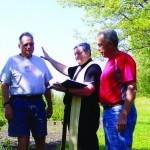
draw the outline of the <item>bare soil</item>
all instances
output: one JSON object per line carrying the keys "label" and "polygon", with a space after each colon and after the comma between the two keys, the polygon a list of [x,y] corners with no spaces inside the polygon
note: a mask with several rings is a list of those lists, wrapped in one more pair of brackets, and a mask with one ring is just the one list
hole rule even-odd
{"label": "bare soil", "polygon": [[[46,141],[46,150],[58,150],[58,145],[61,145],[62,133],[62,122],[60,121],[54,122],[48,121],[47,124],[48,136],[47,134]],[[8,130],[8,125],[6,124],[1,128],[0,129],[0,150],[17,150],[17,144],[18,146],[17,139],[18,138],[13,137],[9,137],[8,135],[7,128]],[[35,150],[35,143],[33,138],[31,136],[30,139],[30,143],[29,150]],[[102,126],[102,118],[100,118],[100,126]],[[68,132],[67,134],[66,141],[68,141]],[[8,148],[8,144],[9,146],[10,144],[10,148]],[[7,148],[5,148],[5,144],[6,146]]]}
{"label": "bare soil", "polygon": [[[58,121],[59,122],[50,122],[49,120],[47,126],[48,130],[48,134],[46,138],[46,150],[57,150],[57,146],[61,144],[62,132],[62,122]],[[10,145],[11,149],[12,150],[17,150],[17,138],[13,137],[9,137],[8,135],[7,128],[8,128],[7,124],[3,126],[0,130],[0,150],[1,150],[2,146],[5,150],[5,145]],[[30,138],[30,148],[28,149],[33,150],[35,150],[35,145],[34,140],[31,136]],[[68,140],[68,136],[67,134],[67,138]]]}

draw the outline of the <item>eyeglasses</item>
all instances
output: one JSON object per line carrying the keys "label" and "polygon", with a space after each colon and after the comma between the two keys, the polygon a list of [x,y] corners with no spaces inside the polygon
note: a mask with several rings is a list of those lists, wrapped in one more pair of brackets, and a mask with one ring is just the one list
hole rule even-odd
{"label": "eyeglasses", "polygon": [[33,46],[35,44],[33,43],[28,43],[24,44],[21,44],[25,47],[29,46],[27,45]]}
{"label": "eyeglasses", "polygon": [[82,54],[84,51],[80,52],[76,52],[74,53],[75,57],[77,54],[78,56]]}
{"label": "eyeglasses", "polygon": [[101,43],[96,44],[100,47],[104,44]]}

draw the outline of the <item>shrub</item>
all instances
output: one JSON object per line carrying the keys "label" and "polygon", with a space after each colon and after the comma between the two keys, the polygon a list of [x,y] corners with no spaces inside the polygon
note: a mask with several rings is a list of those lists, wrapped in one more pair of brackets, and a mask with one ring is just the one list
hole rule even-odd
{"label": "shrub", "polygon": [[64,94],[65,93],[58,92],[54,92],[52,89],[52,98],[53,110],[53,114],[51,118],[48,120],[53,121],[59,121],[63,120],[64,108],[63,100]]}

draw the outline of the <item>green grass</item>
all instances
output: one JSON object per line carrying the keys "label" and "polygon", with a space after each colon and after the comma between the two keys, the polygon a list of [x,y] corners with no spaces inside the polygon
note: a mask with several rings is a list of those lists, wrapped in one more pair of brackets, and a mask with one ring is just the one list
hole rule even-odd
{"label": "green grass", "polygon": [[133,148],[135,150],[148,150],[148,149],[150,150],[150,110],[149,112],[150,108],[150,98],[140,97],[138,98],[136,98],[136,102],[135,102],[137,109],[138,114],[137,123],[135,129],[134,135]]}

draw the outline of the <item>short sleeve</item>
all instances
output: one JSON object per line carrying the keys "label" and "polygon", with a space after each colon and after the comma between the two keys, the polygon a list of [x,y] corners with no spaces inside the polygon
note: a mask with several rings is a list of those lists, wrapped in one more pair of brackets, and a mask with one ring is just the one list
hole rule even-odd
{"label": "short sleeve", "polygon": [[[122,83],[130,82],[131,81],[136,82],[136,64],[132,57],[131,56],[127,54],[124,58],[123,63],[119,65],[121,65],[120,69],[121,67],[120,71],[122,79]],[[122,62],[122,61],[123,60],[119,61]]]}
{"label": "short sleeve", "polygon": [[9,58],[6,63],[4,67],[1,72],[0,77],[0,81],[5,83],[10,84],[11,76],[11,72],[13,63],[11,58]]}

